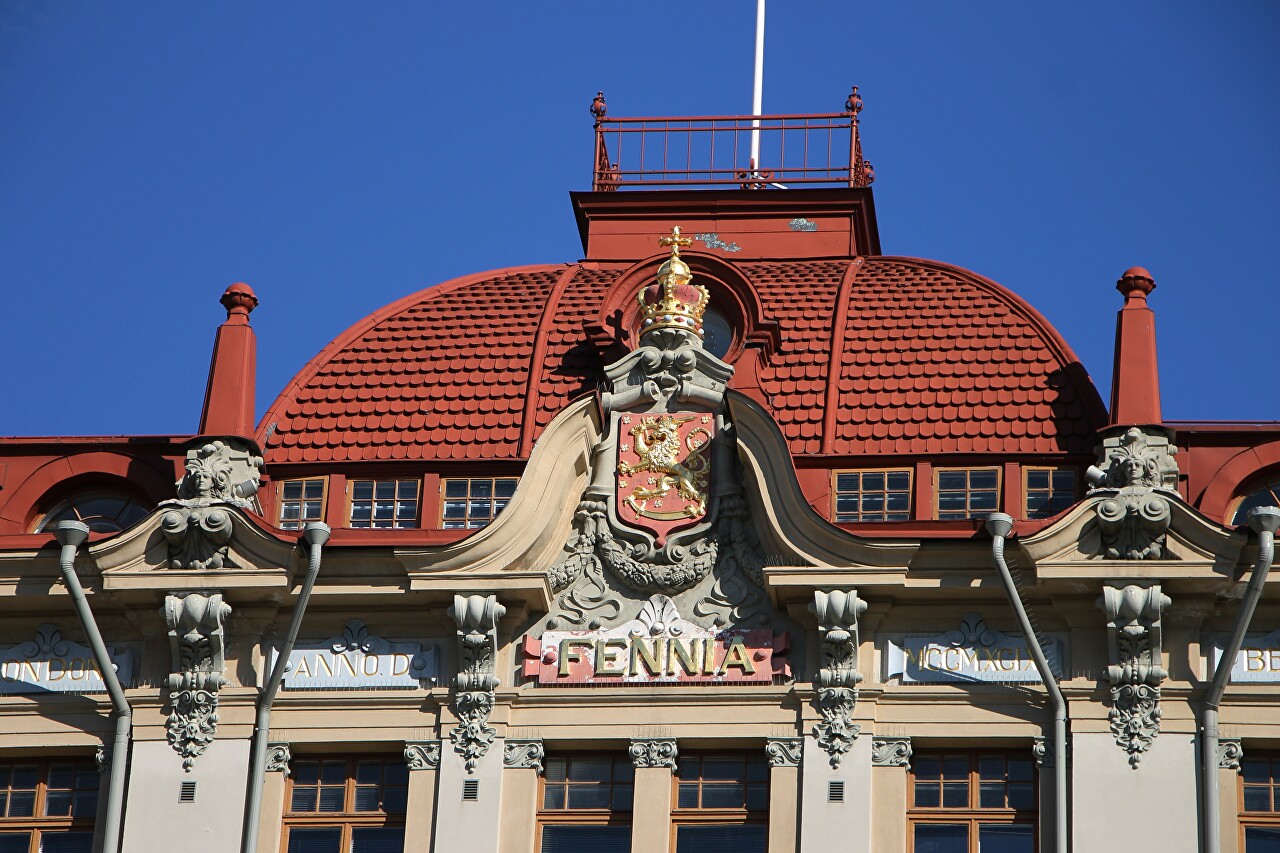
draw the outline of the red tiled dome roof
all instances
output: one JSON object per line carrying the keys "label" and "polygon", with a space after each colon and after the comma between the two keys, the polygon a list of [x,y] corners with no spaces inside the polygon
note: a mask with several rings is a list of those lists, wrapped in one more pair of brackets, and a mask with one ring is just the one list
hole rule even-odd
{"label": "red tiled dome roof", "polygon": [[[779,326],[780,342],[762,361],[757,380],[782,431],[796,456],[961,453],[1022,454],[1088,453],[1106,414],[1100,398],[1074,354],[1041,316],[1015,295],[987,279],[949,265],[909,258],[871,257],[848,260],[738,263],[737,267],[757,292],[764,315]],[[522,266],[470,276],[418,292],[361,321],[332,342],[295,377],[267,412],[257,433],[269,463],[384,460],[524,459],[541,431],[571,399],[592,391],[602,377],[602,360],[585,331],[615,281],[630,264],[595,264]]]}

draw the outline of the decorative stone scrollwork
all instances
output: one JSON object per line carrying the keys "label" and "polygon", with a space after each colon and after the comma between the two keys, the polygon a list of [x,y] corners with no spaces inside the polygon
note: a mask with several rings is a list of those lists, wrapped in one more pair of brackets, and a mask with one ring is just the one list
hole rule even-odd
{"label": "decorative stone scrollwork", "polygon": [[773,767],[796,767],[802,763],[803,753],[803,740],[798,738],[789,738],[787,739],[773,739],[766,741],[765,750],[769,765]]}
{"label": "decorative stone scrollwork", "polygon": [[1104,438],[1100,456],[1100,467],[1090,467],[1086,476],[1091,485],[1090,495],[1102,498],[1094,505],[1105,557],[1111,559],[1143,560],[1164,558],[1166,536],[1171,520],[1169,497],[1176,496],[1178,470],[1174,456],[1176,450],[1163,430],[1152,429],[1150,434],[1134,426],[1124,432]]}
{"label": "decorative stone scrollwork", "polygon": [[487,724],[495,701],[495,690],[499,683],[495,668],[497,644],[497,622],[507,611],[493,595],[456,596],[449,612],[458,627],[459,670],[454,679],[454,709],[460,723],[449,733],[454,749],[463,758],[467,773],[473,773],[479,760],[487,753],[498,732]]}
{"label": "decorative stone scrollwork", "polygon": [[170,744],[183,758],[183,770],[190,771],[196,757],[202,754],[215,737],[217,724],[218,690],[226,684],[224,623],[232,608],[223,602],[221,593],[210,594],[188,593],[183,595],[167,595],[161,611],[169,630],[172,669],[167,679],[168,695],[167,737]]}
{"label": "decorative stone scrollwork", "polygon": [[1033,757],[1038,768],[1050,768],[1054,766],[1054,759],[1052,745],[1044,736],[1036,736],[1033,740],[1032,749]]}
{"label": "decorative stone scrollwork", "polygon": [[1217,755],[1219,768],[1239,771],[1241,767],[1241,761],[1244,756],[1244,749],[1240,738],[1221,738],[1218,743]]}
{"label": "decorative stone scrollwork", "polygon": [[909,738],[890,738],[872,737],[872,765],[890,767],[909,767],[912,754],[912,745]]}
{"label": "decorative stone scrollwork", "polygon": [[259,486],[262,459],[239,443],[229,439],[213,441],[189,450],[186,455],[186,473],[177,485],[178,499],[163,501],[160,507],[168,507],[161,520],[161,530],[168,544],[169,567],[176,569],[216,569],[228,564],[228,547],[233,529],[232,515],[226,507],[252,508],[250,499]]}
{"label": "decorative stone scrollwork", "polygon": [[437,769],[440,764],[442,749],[442,743],[438,740],[428,740],[426,741],[407,741],[404,750],[404,756],[407,767],[411,771]]}
{"label": "decorative stone scrollwork", "polygon": [[543,760],[545,756],[543,741],[535,739],[529,740],[525,739],[515,740],[509,739],[504,742],[504,767],[518,769],[534,769],[540,776],[543,771]]}
{"label": "decorative stone scrollwork", "polygon": [[1099,604],[1107,615],[1109,648],[1112,664],[1107,668],[1106,677],[1111,686],[1110,726],[1118,744],[1128,753],[1131,766],[1135,768],[1158,734],[1161,720],[1160,685],[1168,674],[1162,667],[1161,614],[1172,602],[1157,585],[1146,587],[1130,585],[1122,588],[1105,586]]}
{"label": "decorative stone scrollwork", "polygon": [[285,742],[269,742],[264,769],[268,772],[282,772],[287,779],[291,774],[290,763],[292,759],[290,743]]}
{"label": "decorative stone scrollwork", "polygon": [[678,753],[677,743],[674,739],[657,738],[632,740],[627,751],[635,768],[648,768],[663,767],[675,770]]}
{"label": "decorative stone scrollwork", "polygon": [[96,769],[99,774],[104,774],[109,771],[112,758],[112,750],[109,746],[99,745],[95,751],[95,763]]}
{"label": "decorative stone scrollwork", "polygon": [[843,756],[851,747],[861,730],[860,726],[852,722],[852,714],[857,697],[857,686],[863,678],[858,668],[858,617],[868,609],[855,590],[835,590],[830,592],[816,591],[809,609],[817,618],[821,647],[821,665],[815,680],[816,692],[815,707],[823,719],[813,727],[812,733],[821,747],[828,753],[831,767],[837,768]]}

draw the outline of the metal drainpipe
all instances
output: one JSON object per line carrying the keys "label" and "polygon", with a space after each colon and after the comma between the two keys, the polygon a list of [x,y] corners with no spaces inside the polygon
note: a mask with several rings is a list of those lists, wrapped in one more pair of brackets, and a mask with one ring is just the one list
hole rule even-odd
{"label": "metal drainpipe", "polygon": [[97,624],[75,570],[75,557],[80,546],[88,539],[89,527],[78,521],[62,521],[56,526],[55,537],[61,547],[60,558],[61,573],[93,652],[96,664],[105,684],[112,703],[115,717],[115,729],[110,763],[102,853],[117,853],[119,848],[125,777],[128,763],[132,713]]}
{"label": "metal drainpipe", "polygon": [[992,552],[1009,601],[1017,616],[1024,639],[1032,655],[1042,682],[1048,691],[1053,707],[1053,734],[1055,794],[1054,826],[1055,834],[1055,853],[1068,853],[1067,776],[1067,706],[1063,695],[1033,628],[1005,559],[1004,552],[1005,540],[1012,528],[1013,520],[1008,514],[994,513],[987,517],[986,528],[992,537]]}
{"label": "metal drainpipe", "polygon": [[1263,591],[1273,561],[1275,532],[1280,526],[1280,507],[1258,507],[1248,514],[1248,524],[1257,532],[1259,541],[1257,562],[1242,602],[1232,633],[1215,670],[1213,680],[1205,697],[1202,715],[1201,759],[1202,825],[1204,833],[1203,853],[1217,853],[1220,849],[1220,831],[1218,761],[1219,730],[1218,725],[1218,711],[1235,661]]}
{"label": "metal drainpipe", "polygon": [[261,803],[264,781],[271,709],[285,673],[285,667],[292,651],[320,568],[322,548],[330,537],[330,526],[321,522],[309,522],[305,526],[302,538],[309,547],[309,561],[307,570],[285,641],[275,662],[265,689],[259,698],[251,754],[251,767],[242,835],[242,853],[255,853],[261,809]]}

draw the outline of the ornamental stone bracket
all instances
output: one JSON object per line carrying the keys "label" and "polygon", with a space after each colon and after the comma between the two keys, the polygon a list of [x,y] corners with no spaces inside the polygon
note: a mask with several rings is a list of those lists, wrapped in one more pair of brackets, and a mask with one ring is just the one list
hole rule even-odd
{"label": "ornamental stone bracket", "polygon": [[1094,506],[1104,557],[1109,559],[1150,560],[1166,558],[1166,537],[1172,518],[1169,498],[1177,498],[1178,467],[1174,457],[1178,449],[1171,443],[1169,431],[1154,427],[1144,428],[1132,427],[1122,432],[1117,430],[1103,436],[1098,465],[1089,468],[1085,476],[1090,485],[1089,497],[1100,498]]}
{"label": "ornamental stone bracket", "polygon": [[409,771],[430,770],[439,769],[442,751],[442,742],[438,740],[426,740],[424,741],[406,741],[403,755]]}
{"label": "ornamental stone bracket", "polygon": [[909,767],[911,757],[913,753],[911,739],[905,738],[873,737],[872,742],[872,765],[886,767]]}
{"label": "ornamental stone bracket", "polygon": [[[1054,767],[1056,760],[1053,741],[1043,736],[1034,736],[1032,744],[1032,754],[1038,768],[1045,769]],[[1067,759],[1069,767],[1072,761],[1071,754],[1071,741],[1068,736],[1067,745]]]}
{"label": "ornamental stone bracket", "polygon": [[797,767],[801,765],[803,757],[803,738],[787,738],[785,739],[771,739],[766,741],[765,750],[769,765],[773,767]]}
{"label": "ornamental stone bracket", "polygon": [[253,509],[252,498],[260,483],[262,460],[247,442],[230,438],[208,442],[188,450],[186,456],[186,473],[177,484],[178,497],[161,503],[166,510],[161,518],[160,527],[168,547],[168,567],[174,569],[218,569],[228,564],[228,547],[233,531],[233,520],[228,508]]}
{"label": "ornamental stone bracket", "polygon": [[815,680],[816,691],[815,706],[822,718],[811,731],[818,743],[828,754],[831,768],[838,768],[843,755],[848,752],[862,728],[852,722],[852,713],[857,697],[857,685],[862,679],[858,664],[858,619],[867,609],[867,603],[859,598],[856,590],[834,590],[828,592],[816,591],[809,609],[817,618],[821,647],[820,656],[821,664]]}
{"label": "ornamental stone bracket", "polygon": [[233,609],[223,601],[221,593],[210,594],[188,593],[183,595],[167,595],[161,612],[167,624],[171,651],[171,668],[166,683],[168,690],[167,738],[172,748],[182,756],[184,770],[190,771],[196,758],[204,752],[215,736],[218,719],[218,690],[228,682],[226,678],[224,622]]}
{"label": "ornamental stone bracket", "polygon": [[1220,738],[1217,751],[1218,768],[1240,771],[1241,767],[1241,761],[1244,756],[1244,749],[1240,738]]}
{"label": "ornamental stone bracket", "polygon": [[265,772],[282,772],[286,780],[291,774],[290,763],[292,759],[290,743],[285,742],[269,742],[265,762]]}
{"label": "ornamental stone bracket", "polygon": [[507,610],[493,595],[455,595],[449,613],[457,625],[459,671],[454,679],[453,709],[460,723],[449,733],[453,748],[463,758],[467,774],[474,772],[480,758],[486,755],[498,732],[487,724],[495,701],[499,680],[496,674],[497,624]]}
{"label": "ornamental stone bracket", "polygon": [[543,773],[543,760],[545,756],[543,741],[538,739],[509,739],[504,742],[504,749],[503,764],[505,768],[520,769],[534,769],[539,776]]}
{"label": "ornamental stone bracket", "polygon": [[1135,769],[1159,732],[1161,713],[1159,705],[1161,684],[1168,674],[1162,667],[1162,614],[1171,605],[1171,599],[1162,593],[1159,585],[1148,586],[1130,585],[1122,587],[1106,585],[1098,605],[1105,611],[1108,622],[1108,642],[1111,664],[1105,671],[1111,694],[1110,726],[1118,745],[1128,753],[1130,766]]}
{"label": "ornamental stone bracket", "polygon": [[678,755],[677,743],[675,739],[665,738],[633,739],[630,743],[628,753],[635,768],[664,768],[675,769]]}

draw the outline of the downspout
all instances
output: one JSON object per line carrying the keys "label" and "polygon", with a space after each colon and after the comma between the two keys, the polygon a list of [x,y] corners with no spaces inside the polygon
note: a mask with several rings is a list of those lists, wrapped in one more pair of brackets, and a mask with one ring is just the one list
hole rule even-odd
{"label": "downspout", "polygon": [[308,522],[305,527],[302,538],[309,547],[308,567],[284,643],[276,659],[266,686],[259,699],[256,716],[254,736],[251,752],[251,768],[242,835],[242,853],[255,853],[261,809],[268,744],[270,715],[273,703],[282,681],[287,663],[296,641],[309,599],[320,568],[322,548],[330,537],[330,527],[322,522]]}
{"label": "downspout", "polygon": [[987,517],[986,528],[992,537],[992,553],[1010,603],[1015,612],[1025,641],[1034,661],[1041,680],[1048,692],[1053,706],[1053,746],[1055,807],[1054,811],[1055,853],[1068,853],[1067,776],[1067,706],[1063,695],[1030,621],[1004,556],[1005,540],[1012,528],[1013,520],[1008,514],[994,513]]}
{"label": "downspout", "polygon": [[1248,524],[1258,535],[1258,558],[1239,610],[1233,631],[1215,669],[1213,680],[1206,695],[1202,714],[1201,761],[1202,823],[1204,834],[1203,853],[1217,853],[1220,849],[1220,831],[1218,762],[1219,732],[1218,721],[1220,705],[1235,661],[1263,591],[1274,557],[1274,534],[1280,526],[1280,507],[1258,507],[1248,513]]}
{"label": "downspout", "polygon": [[60,566],[63,580],[93,652],[98,671],[102,677],[112,704],[115,718],[115,729],[110,763],[103,837],[102,853],[117,853],[119,848],[125,777],[128,763],[132,713],[101,634],[75,570],[75,560],[78,549],[87,539],[90,527],[78,521],[62,521],[57,525],[55,536],[61,547]]}

